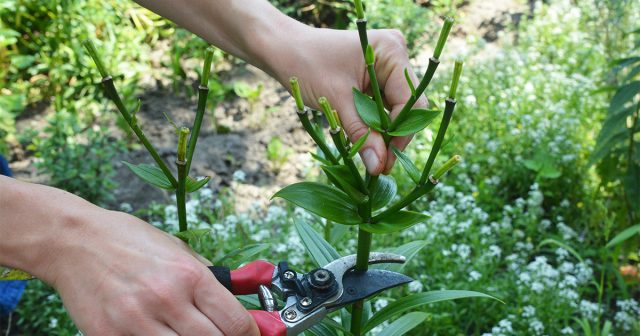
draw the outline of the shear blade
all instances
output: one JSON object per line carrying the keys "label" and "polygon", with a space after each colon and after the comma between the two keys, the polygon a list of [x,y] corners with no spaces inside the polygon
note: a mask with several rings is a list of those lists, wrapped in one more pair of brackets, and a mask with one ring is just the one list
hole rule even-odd
{"label": "shear blade", "polygon": [[396,272],[384,270],[371,269],[365,272],[350,271],[344,274],[342,281],[343,287],[343,293],[340,299],[330,306],[334,308],[338,308],[366,298],[388,289],[412,282],[413,279],[405,275]]}

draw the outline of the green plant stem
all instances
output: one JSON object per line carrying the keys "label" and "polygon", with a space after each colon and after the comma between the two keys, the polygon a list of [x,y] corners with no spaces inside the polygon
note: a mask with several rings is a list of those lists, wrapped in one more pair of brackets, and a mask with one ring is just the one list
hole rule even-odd
{"label": "green plant stem", "polygon": [[309,119],[308,114],[312,112],[309,111],[308,113],[304,111],[297,111],[297,114],[304,128],[314,141],[328,160],[335,165],[340,164],[336,158],[331,151],[322,137],[318,133],[311,123]]}
{"label": "green plant stem", "polygon": [[424,92],[430,83],[440,62],[437,58],[431,57],[426,71],[418,86],[415,89],[415,94],[412,95],[403,107],[402,109],[393,121],[390,126],[390,131],[395,130],[399,124],[407,118],[409,113],[419,98]]}
{"label": "green plant stem", "polygon": [[376,103],[378,114],[380,118],[383,131],[385,131],[385,138],[389,137],[386,133],[389,127],[390,119],[384,108],[384,103],[382,100],[382,98],[379,85],[375,71],[374,64],[368,64],[367,68],[370,79],[371,88],[374,95],[374,99]]}
{"label": "green plant stem", "polygon": [[361,46],[363,53],[363,55],[365,55],[368,44],[368,37],[366,28],[367,24],[367,20],[363,18],[362,19],[358,19],[356,22],[360,40]]}
{"label": "green plant stem", "polygon": [[187,176],[186,169],[186,164],[182,163],[177,163],[178,173],[178,186],[176,192],[176,198],[178,214],[179,226],[179,232],[185,231],[189,228],[187,227],[186,212],[186,180]]}
{"label": "green plant stem", "polygon": [[335,145],[342,157],[343,161],[350,171],[352,175],[356,178],[358,185],[358,189],[366,195],[370,194],[369,193],[361,176],[353,160],[349,157],[348,152],[345,141],[341,134],[343,132],[339,129],[331,130],[330,133]]}
{"label": "green plant stem", "polygon": [[400,200],[396,203],[391,206],[381,213],[373,217],[371,220],[372,223],[375,223],[386,216],[397,212],[401,210],[410,204],[417,199],[421,197],[434,189],[437,183],[430,182],[422,185],[417,185],[410,193],[406,195]]}
{"label": "green plant stem", "polygon": [[440,125],[436,139],[433,146],[422,174],[421,176],[419,185],[423,185],[426,181],[428,177],[436,157],[442,145],[443,140],[449,124],[451,120],[455,107],[456,101],[452,99],[447,99],[445,103],[446,104],[444,113],[442,121]]}
{"label": "green plant stem", "polygon": [[198,103],[197,108],[196,115],[192,129],[192,133],[189,139],[187,154],[186,167],[186,173],[188,176],[190,169],[191,165],[196,146],[202,123],[205,112],[209,90],[207,86],[200,85],[198,89]]}
{"label": "green plant stem", "polygon": [[105,89],[107,96],[112,100],[127,123],[150,154],[156,163],[171,183],[173,187],[177,187],[178,183],[168,167],[147,138],[139,126],[135,123],[120,97],[116,89],[111,76],[107,76],[102,79],[102,83]]}

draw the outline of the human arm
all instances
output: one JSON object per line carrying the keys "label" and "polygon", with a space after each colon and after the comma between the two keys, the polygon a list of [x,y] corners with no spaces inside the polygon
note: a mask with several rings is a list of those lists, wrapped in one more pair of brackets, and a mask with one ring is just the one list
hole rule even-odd
{"label": "human arm", "polygon": [[[369,90],[369,82],[357,33],[353,31],[344,31],[309,27],[290,18],[280,12],[265,0],[185,0],[180,2],[165,0],[135,0],[140,4],[168,18],[205,39],[210,43],[257,66],[271,75],[283,85],[289,89],[289,76],[299,77],[303,98],[308,106],[318,108],[317,99],[324,95],[338,111],[343,125],[351,140],[355,141],[367,132],[367,126],[361,121],[355,109],[351,92],[352,86],[364,91]],[[407,49],[402,34],[394,30],[370,30],[369,35],[370,42],[376,51],[376,73],[392,118],[396,116],[411,94],[404,77],[403,71],[406,67],[415,84],[417,80],[409,64]],[[360,151],[369,172],[374,175],[389,171],[393,165],[395,158],[391,150],[387,150],[381,135],[373,131]],[[392,139],[392,144],[402,149],[409,143],[411,137],[401,137]],[[415,106],[426,106],[426,99],[422,96]]]}
{"label": "human arm", "polygon": [[21,182],[0,175],[0,265],[24,270],[53,286],[59,292],[66,307],[79,329],[89,335],[258,335],[255,323],[235,298],[219,284],[205,266],[183,242],[128,214],[101,209],[67,192],[49,187]]}

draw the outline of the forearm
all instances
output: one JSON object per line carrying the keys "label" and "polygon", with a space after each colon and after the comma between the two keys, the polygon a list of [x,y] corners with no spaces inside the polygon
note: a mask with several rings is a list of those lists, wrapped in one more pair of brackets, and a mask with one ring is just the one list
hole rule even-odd
{"label": "forearm", "polygon": [[24,270],[50,283],[56,280],[49,278],[49,270],[56,262],[56,258],[60,253],[68,239],[78,235],[82,214],[90,213],[98,208],[74,195],[61,190],[45,186],[21,182],[7,177],[0,176],[0,265]]}
{"label": "forearm", "polygon": [[275,60],[286,54],[287,50],[295,47],[295,39],[300,37],[306,26],[286,16],[265,0],[185,0],[181,1],[167,0],[134,0],[140,4],[198,35],[210,43],[250,63],[275,76],[279,70],[274,68]]}

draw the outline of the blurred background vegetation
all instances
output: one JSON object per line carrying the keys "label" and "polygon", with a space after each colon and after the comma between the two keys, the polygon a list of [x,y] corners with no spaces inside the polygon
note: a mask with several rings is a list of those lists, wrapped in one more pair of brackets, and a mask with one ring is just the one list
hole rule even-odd
{"label": "blurred background vegetation", "polygon": [[[484,301],[454,302],[423,308],[430,316],[418,335],[640,335],[639,239],[640,221],[640,3],[632,0],[539,1],[421,0],[365,0],[371,28],[399,28],[405,35],[417,68],[421,70],[443,15],[455,15],[459,23],[447,48],[447,62],[457,55],[467,59],[460,89],[459,107],[442,157],[460,153],[466,161],[435,190],[435,196],[416,204],[416,210],[429,212],[433,219],[404,233],[376,238],[374,249],[412,244],[422,249],[404,271],[418,280],[407,290],[468,289],[483,291],[504,299],[505,305]],[[132,109],[139,103],[138,98],[158,95],[193,104],[198,67],[206,42],[128,0],[0,0],[0,152],[27,178],[66,189],[98,204],[134,213],[167,230],[175,230],[175,208],[162,201],[136,208],[114,196],[125,181],[117,173],[117,160],[138,150],[126,128],[101,93],[96,70],[80,44],[89,37],[105,54],[120,91]],[[317,218],[277,204],[238,208],[239,192],[249,189],[264,198],[271,196],[275,184],[316,175],[310,158],[297,160],[307,148],[296,147],[296,139],[275,130],[260,141],[266,163],[251,171],[227,153],[215,158],[237,168],[211,189],[207,189],[190,201],[191,221],[215,232],[200,243],[210,259],[248,244],[270,243],[249,257],[286,258],[301,266],[308,261],[287,217],[306,217],[340,251],[351,254],[355,245],[348,228],[337,226],[327,232]],[[245,63],[217,50],[215,57],[215,72],[210,81],[211,138],[219,142],[229,141],[246,118],[256,131],[268,120],[280,115],[294,119],[286,96],[271,81],[244,76]],[[0,329],[19,335],[73,335],[77,332],[55,293],[43,283],[33,281],[9,327],[6,319],[0,319]],[[274,0],[274,4],[287,14],[312,26],[353,29],[352,1]],[[433,133],[428,130],[416,136],[408,154],[416,160],[426,160]],[[427,95],[437,101],[443,100],[448,77],[442,75]],[[411,184],[398,168],[393,174],[401,189]],[[626,230],[627,240],[607,244],[618,234]],[[373,309],[383,307],[391,298],[379,297]],[[308,162],[300,168],[295,161]]]}

